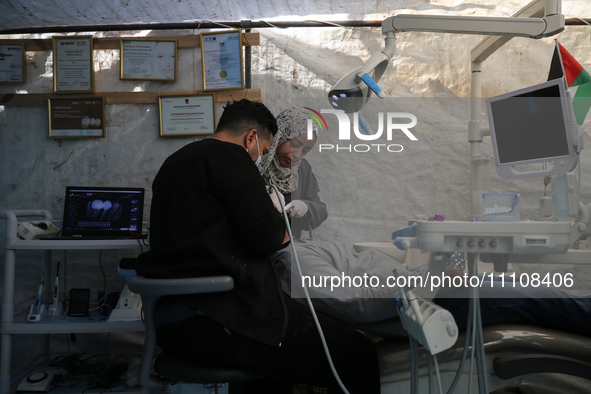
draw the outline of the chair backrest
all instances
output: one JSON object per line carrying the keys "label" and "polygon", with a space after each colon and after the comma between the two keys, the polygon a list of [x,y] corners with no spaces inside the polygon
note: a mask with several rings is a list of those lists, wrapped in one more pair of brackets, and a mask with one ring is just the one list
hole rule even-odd
{"label": "chair backrest", "polygon": [[141,296],[145,327],[145,336],[142,357],[138,372],[139,382],[142,388],[147,389],[160,389],[170,383],[170,381],[155,375],[151,374],[154,357],[156,352],[156,325],[154,317],[156,304],[159,298],[166,295],[173,295],[207,293],[228,291],[233,289],[234,283],[232,277],[228,276],[219,276],[192,278],[164,279],[156,279],[146,278],[140,275],[136,275],[128,280],[128,288],[133,292]]}

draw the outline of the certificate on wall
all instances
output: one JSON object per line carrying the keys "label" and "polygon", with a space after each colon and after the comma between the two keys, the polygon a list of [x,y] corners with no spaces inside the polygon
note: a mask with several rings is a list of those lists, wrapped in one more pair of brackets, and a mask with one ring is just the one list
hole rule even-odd
{"label": "certificate on wall", "polygon": [[141,80],[152,80],[173,81],[177,80],[177,40],[157,40],[135,39],[123,39],[120,41],[121,53],[121,70],[120,79]]}
{"label": "certificate on wall", "polygon": [[213,134],[215,130],[215,98],[214,94],[196,94],[198,95],[180,96],[166,96],[159,97],[160,127],[160,136],[177,136],[204,135]]}
{"label": "certificate on wall", "polygon": [[53,52],[54,92],[59,93],[85,92],[90,93],[94,92],[94,79],[93,40],[93,36],[69,36],[67,37],[53,37]]}
{"label": "certificate on wall", "polygon": [[243,88],[244,84],[242,48],[242,34],[240,30],[233,31],[208,33],[201,33],[201,40],[202,61],[203,77],[203,84],[204,90]]}
{"label": "certificate on wall", "polygon": [[0,44],[0,83],[25,83],[25,69],[26,71],[25,63],[25,45],[22,43],[8,43],[6,44]]}
{"label": "certificate on wall", "polygon": [[69,97],[67,98],[52,98],[48,99],[49,113],[49,137],[60,138],[105,137],[104,112],[104,97],[83,97],[73,98]]}

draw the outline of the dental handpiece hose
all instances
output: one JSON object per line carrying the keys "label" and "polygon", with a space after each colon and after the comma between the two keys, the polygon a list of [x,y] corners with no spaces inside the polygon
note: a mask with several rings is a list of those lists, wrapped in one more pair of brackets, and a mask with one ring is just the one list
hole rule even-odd
{"label": "dental handpiece hose", "polygon": [[[349,394],[349,393],[341,379],[332,360],[329,349],[320,324],[311,300],[307,287],[303,286],[304,293],[315,324],[319,332],[319,335],[330,367],[334,377],[344,394]],[[291,227],[289,223],[289,218],[285,209],[284,203],[279,198],[279,201],[284,218],[287,225],[287,231],[291,241],[290,243],[299,276],[302,277],[303,275],[295,247]],[[271,184],[269,185],[279,196],[279,191],[275,185]]]}

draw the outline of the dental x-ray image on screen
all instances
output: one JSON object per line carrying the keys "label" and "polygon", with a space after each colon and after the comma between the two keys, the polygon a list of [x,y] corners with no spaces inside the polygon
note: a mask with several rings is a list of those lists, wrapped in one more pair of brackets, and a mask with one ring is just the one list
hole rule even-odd
{"label": "dental x-ray image on screen", "polygon": [[142,226],[144,199],[144,188],[89,187],[82,187],[68,186],[66,189],[62,236],[82,237],[86,236],[115,238],[130,237],[136,237],[142,235]]}

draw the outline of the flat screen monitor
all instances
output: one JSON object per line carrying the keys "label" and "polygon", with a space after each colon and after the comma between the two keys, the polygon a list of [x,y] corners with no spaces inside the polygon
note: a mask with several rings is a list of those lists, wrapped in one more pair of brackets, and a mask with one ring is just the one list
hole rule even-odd
{"label": "flat screen monitor", "polygon": [[66,186],[62,235],[68,237],[82,237],[86,236],[117,239],[123,237],[136,238],[141,235],[145,189],[128,187],[90,187]]}
{"label": "flat screen monitor", "polygon": [[489,124],[497,170],[500,177],[507,179],[562,174],[572,171],[578,163],[577,143],[578,139],[578,129],[574,121],[571,101],[567,94],[563,78],[550,81],[486,99]]}

